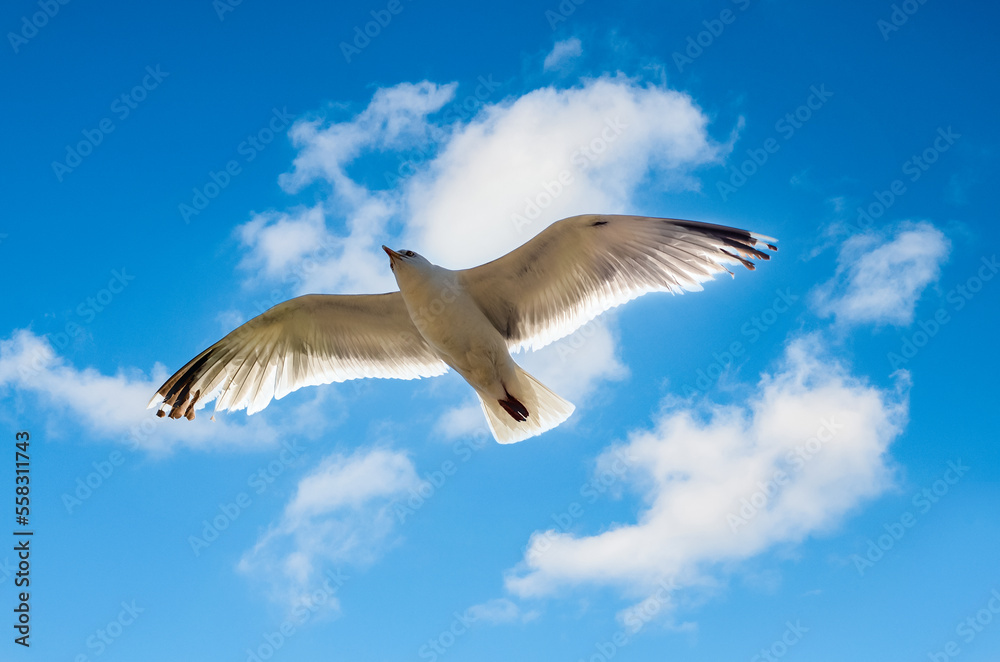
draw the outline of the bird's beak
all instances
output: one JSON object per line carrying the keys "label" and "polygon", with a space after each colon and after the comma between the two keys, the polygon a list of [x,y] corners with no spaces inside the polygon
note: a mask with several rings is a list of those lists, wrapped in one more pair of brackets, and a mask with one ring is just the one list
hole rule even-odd
{"label": "bird's beak", "polygon": [[394,273],[395,267],[395,261],[402,258],[401,254],[391,249],[384,245],[381,245],[383,249],[389,257],[390,261],[390,268]]}

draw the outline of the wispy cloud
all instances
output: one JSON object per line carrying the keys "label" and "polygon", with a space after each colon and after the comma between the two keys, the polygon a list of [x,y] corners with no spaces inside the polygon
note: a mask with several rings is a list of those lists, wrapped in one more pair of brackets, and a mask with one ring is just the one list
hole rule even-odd
{"label": "wispy cloud", "polygon": [[270,525],[238,564],[241,571],[268,578],[272,597],[292,610],[308,601],[310,590],[325,571],[338,570],[345,566],[363,567],[377,560],[392,542],[397,520],[390,509],[396,499],[420,488],[421,482],[411,461],[405,453],[379,448],[360,449],[348,456],[337,453],[326,456],[316,468],[300,480],[295,493],[278,520]]}
{"label": "wispy cloud", "polygon": [[544,71],[549,71],[561,68],[582,54],[582,43],[577,37],[572,37],[567,39],[556,42],[553,48],[545,58],[543,64]]}
{"label": "wispy cloud", "polygon": [[904,326],[912,323],[917,302],[925,289],[939,279],[941,266],[949,256],[951,243],[943,233],[928,222],[902,224],[882,233],[870,232],[851,237],[842,244],[834,277],[816,288],[811,299],[821,316],[834,316],[838,324],[867,324]]}
{"label": "wispy cloud", "polygon": [[270,212],[256,215],[250,222],[239,227],[237,233],[248,253],[240,266],[245,269],[275,279],[285,277],[301,266],[304,257],[315,251],[329,240],[321,205],[283,213]]}
{"label": "wispy cloud", "polygon": [[439,110],[454,97],[457,84],[440,85],[426,81],[417,83],[404,83],[377,90],[368,106],[349,121],[326,123],[318,119],[295,122],[290,132],[293,143],[300,151],[294,160],[293,171],[281,177],[280,182],[287,191],[294,192],[317,180],[324,180],[333,185],[333,193],[347,202],[360,202],[370,193],[346,172],[346,167],[363,154],[378,150],[401,150],[428,142],[431,138],[431,126],[426,117]]}
{"label": "wispy cloud", "polygon": [[499,598],[469,607],[466,611],[466,615],[472,620],[482,623],[491,624],[498,624],[529,621],[537,617],[538,613],[534,611],[525,612],[514,602],[506,598]]}

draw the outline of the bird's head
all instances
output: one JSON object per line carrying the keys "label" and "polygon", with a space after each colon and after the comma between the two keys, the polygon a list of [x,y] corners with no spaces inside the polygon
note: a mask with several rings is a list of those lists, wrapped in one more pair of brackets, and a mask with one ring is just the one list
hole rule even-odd
{"label": "bird's head", "polygon": [[400,274],[397,268],[406,271],[414,269],[421,271],[432,266],[427,259],[411,250],[406,250],[399,252],[393,250],[383,245],[382,247],[389,257],[390,261],[390,267],[396,275]]}

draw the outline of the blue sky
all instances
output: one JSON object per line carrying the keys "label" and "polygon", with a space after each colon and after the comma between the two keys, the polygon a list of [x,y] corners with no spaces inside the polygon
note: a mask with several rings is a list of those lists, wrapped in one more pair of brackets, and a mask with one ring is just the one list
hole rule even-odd
{"label": "blue sky", "polygon": [[[6,492],[13,501],[13,435],[31,432],[31,651],[4,638],[1,659],[88,660],[443,660],[994,659],[1000,650],[1000,531],[994,340],[998,306],[995,207],[986,201],[997,173],[995,8],[967,3],[782,3],[759,0],[672,3],[570,2],[495,4],[213,2],[66,4],[18,1],[4,6],[5,213],[0,229],[5,304],[0,319],[0,430],[10,445]],[[446,267],[468,267],[511,250],[560,217],[595,212],[681,217],[743,227],[780,239],[772,261],[684,296],[645,296],[518,362],[579,407],[568,423],[540,437],[503,447],[490,439],[470,389],[454,374],[429,380],[354,382],[299,390],[249,418],[242,411],[188,421],[157,420],[144,405],[165,377],[242,321],[297,293],[387,291],[395,286],[380,244],[413,249]],[[0,593],[5,609],[15,608],[15,551],[0,551]]]}

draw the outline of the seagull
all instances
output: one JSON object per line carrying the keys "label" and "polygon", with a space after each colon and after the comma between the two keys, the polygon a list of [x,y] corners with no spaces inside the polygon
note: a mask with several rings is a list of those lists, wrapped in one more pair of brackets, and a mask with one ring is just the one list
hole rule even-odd
{"label": "seagull", "polygon": [[576,408],[517,365],[510,353],[525,348],[536,350],[566,336],[605,311],[649,292],[701,291],[701,284],[738,263],[753,271],[753,259],[770,259],[757,245],[778,251],[772,238],[735,228],[687,220],[636,216],[591,214],[571,217],[553,223],[522,246],[493,261],[470,269],[452,270],[434,264],[412,250],[395,251],[384,245],[399,291],[370,295],[309,294],[284,301],[240,326],[191,360],[160,387],[147,407],[158,406],[156,416],[194,419],[195,409],[216,398],[215,411],[246,409],[252,415],[298,388],[362,378],[410,379],[437,376],[452,368],[475,390],[494,438],[501,444],[518,442],[550,430],[565,421]]}

